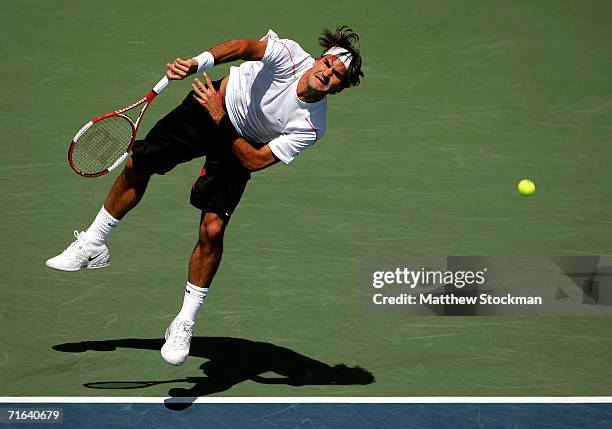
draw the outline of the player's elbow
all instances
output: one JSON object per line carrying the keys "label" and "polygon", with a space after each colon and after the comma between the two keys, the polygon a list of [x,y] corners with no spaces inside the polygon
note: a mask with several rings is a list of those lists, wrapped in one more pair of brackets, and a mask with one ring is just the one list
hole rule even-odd
{"label": "player's elbow", "polygon": [[241,165],[250,172],[261,170],[277,162],[278,160],[268,145],[258,148],[243,138],[238,138],[233,141],[232,150],[238,159]]}
{"label": "player's elbow", "polygon": [[266,167],[268,165],[259,157],[252,157],[254,158],[249,158],[243,161],[242,163],[245,168],[250,172],[254,172],[262,169]]}
{"label": "player's elbow", "polygon": [[265,153],[260,152],[250,157],[248,157],[242,160],[242,164],[249,172],[253,172],[261,170],[266,168],[276,163],[275,157],[269,156]]}

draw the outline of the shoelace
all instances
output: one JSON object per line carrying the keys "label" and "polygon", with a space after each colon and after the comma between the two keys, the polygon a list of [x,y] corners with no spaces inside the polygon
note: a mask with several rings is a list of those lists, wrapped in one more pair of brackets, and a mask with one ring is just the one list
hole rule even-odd
{"label": "shoelace", "polygon": [[189,321],[180,321],[174,325],[170,338],[173,345],[177,346],[183,349],[189,348],[190,344],[190,340],[193,332],[193,323]]}
{"label": "shoelace", "polygon": [[68,256],[69,255],[74,257],[77,251],[81,249],[86,241],[85,234],[84,232],[78,232],[78,230],[75,230],[73,234],[76,239],[76,240],[69,245],[64,251],[63,254]]}

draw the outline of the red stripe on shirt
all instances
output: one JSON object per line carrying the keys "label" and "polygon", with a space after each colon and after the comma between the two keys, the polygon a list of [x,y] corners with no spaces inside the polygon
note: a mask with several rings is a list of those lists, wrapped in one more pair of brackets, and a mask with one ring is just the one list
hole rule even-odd
{"label": "red stripe on shirt", "polygon": [[315,143],[317,139],[318,141],[318,134],[316,129],[312,123],[310,119],[310,117],[308,117],[304,119],[306,120],[306,121],[315,133]]}
{"label": "red stripe on shirt", "polygon": [[296,75],[296,67],[292,57],[291,53],[289,49],[284,43],[279,41],[279,43],[281,43],[287,51],[291,62],[292,64],[292,73],[295,78]]}

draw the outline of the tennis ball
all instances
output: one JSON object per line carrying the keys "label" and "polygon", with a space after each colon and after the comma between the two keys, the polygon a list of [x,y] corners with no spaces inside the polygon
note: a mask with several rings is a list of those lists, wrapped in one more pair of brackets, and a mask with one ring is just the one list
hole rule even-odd
{"label": "tennis ball", "polygon": [[522,179],[518,184],[517,189],[520,194],[527,197],[532,195],[534,194],[536,189],[535,184],[534,182],[528,179]]}

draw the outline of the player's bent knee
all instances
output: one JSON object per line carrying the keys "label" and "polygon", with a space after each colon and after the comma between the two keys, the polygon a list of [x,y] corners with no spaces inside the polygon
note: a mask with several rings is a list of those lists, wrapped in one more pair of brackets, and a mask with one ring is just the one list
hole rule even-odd
{"label": "player's bent knee", "polygon": [[225,226],[225,221],[217,215],[213,213],[206,213],[201,223],[200,232],[200,241],[213,242],[218,242],[222,240],[224,232]]}

